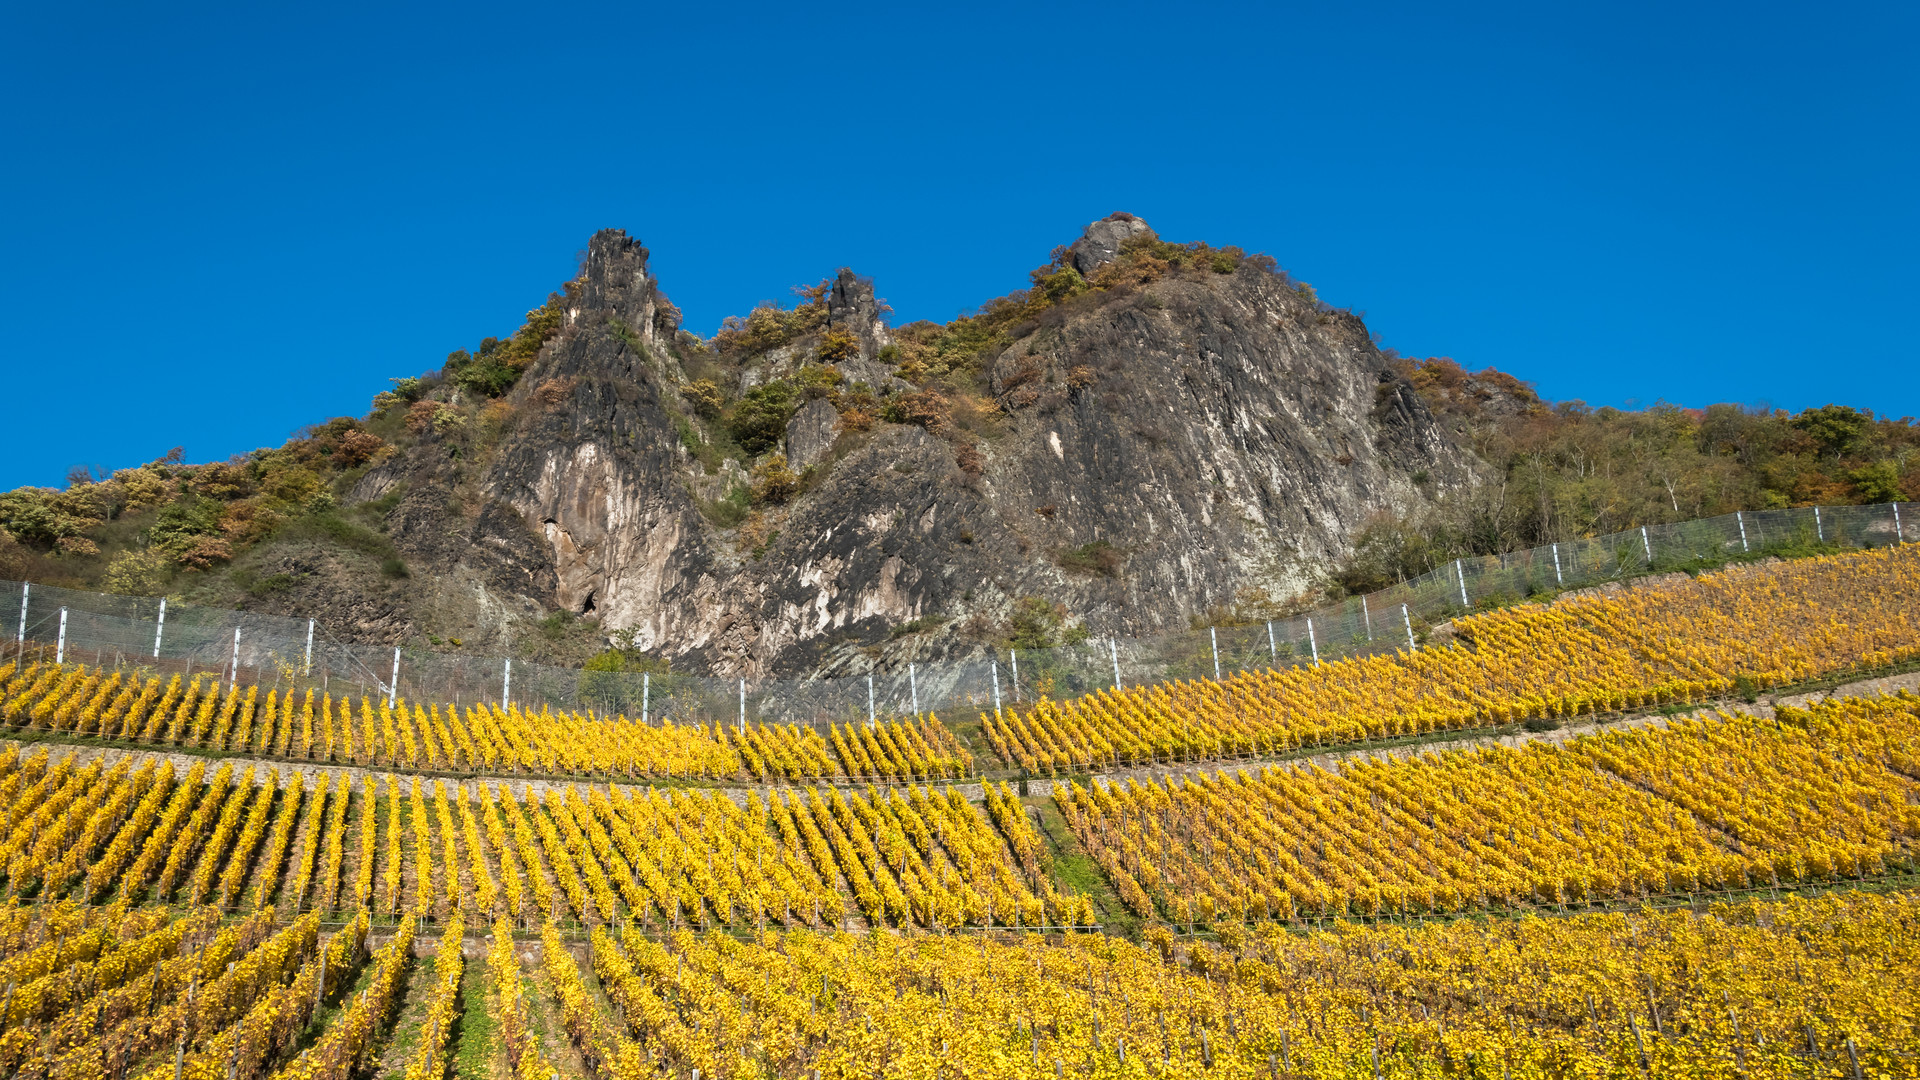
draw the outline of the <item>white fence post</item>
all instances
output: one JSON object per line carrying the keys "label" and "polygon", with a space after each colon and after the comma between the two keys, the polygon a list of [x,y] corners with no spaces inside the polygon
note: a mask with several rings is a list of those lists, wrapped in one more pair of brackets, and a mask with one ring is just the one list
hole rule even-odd
{"label": "white fence post", "polygon": [[1369,598],[1363,593],[1362,598],[1363,616],[1367,637],[1370,643],[1373,639],[1373,632],[1371,626]]}
{"label": "white fence post", "polygon": [[1110,637],[1109,642],[1114,675],[1114,686],[1116,692],[1121,692],[1122,686],[1117,656],[1117,639]]}
{"label": "white fence post", "polygon": [[869,729],[874,729],[877,725],[875,710],[875,697],[873,677],[870,673],[867,678],[869,713]]}
{"label": "white fence post", "polygon": [[1217,628],[1210,627],[1210,636],[1213,665],[1215,673],[1215,680],[1219,681],[1221,677],[1221,670],[1218,651],[1217,638]]}
{"label": "white fence post", "polygon": [[22,660],[24,666],[24,635],[28,614],[30,590],[30,583],[23,583],[17,642]]}
{"label": "white fence post", "polygon": [[1456,558],[1456,572],[1461,600],[1464,607],[1470,610],[1471,605],[1465,585],[1462,559]]}
{"label": "white fence post", "polygon": [[745,730],[745,703],[746,693],[744,677],[739,682],[739,708],[738,733],[743,737]]}
{"label": "white fence post", "polygon": [[65,606],[59,609],[60,616],[56,657],[56,664],[64,664],[64,649],[68,617],[68,610]]}
{"label": "white fence post", "polygon": [[229,694],[233,693],[237,680],[237,670],[241,632],[240,628],[236,627],[234,631],[233,646],[229,680]]}
{"label": "white fence post", "polygon": [[388,705],[390,709],[395,705],[397,697],[397,682],[401,651],[400,647],[395,647],[393,653],[393,662],[388,691]]}
{"label": "white fence post", "polygon": [[917,721],[920,715],[917,694],[917,677],[915,664],[909,663],[910,692],[913,714]]}
{"label": "white fence post", "polygon": [[1824,530],[1820,507],[1816,505],[1813,509],[1815,514],[1817,537],[1820,542],[1824,544]]}
{"label": "white fence post", "polygon": [[163,597],[160,602],[156,623],[153,654],[154,658],[158,659],[160,655],[167,604],[167,600]]}
{"label": "white fence post", "polygon": [[1274,634],[1272,620],[1267,620],[1266,625],[1267,633],[1269,638],[1270,656],[1272,660],[1277,661],[1277,645]]}
{"label": "white fence post", "polygon": [[1736,516],[1743,553],[1749,552],[1748,540],[1744,524],[1744,519],[1743,512],[1737,511]]}
{"label": "white fence post", "polygon": [[308,622],[305,649],[305,656],[303,668],[303,675],[310,674],[311,668],[313,641],[316,619],[309,618]]}
{"label": "white fence post", "polygon": [[1556,586],[1564,589],[1564,580],[1562,572],[1561,562],[1558,553],[1558,547],[1557,542],[1552,545],[1552,554],[1556,576]]}
{"label": "white fence post", "polygon": [[994,706],[996,716],[1000,714],[1001,708],[1000,687],[998,677],[997,658],[990,661],[992,672],[992,682]]}
{"label": "white fence post", "polygon": [[1309,636],[1310,648],[1312,655],[1313,662],[1316,667],[1320,664],[1317,651],[1317,641],[1311,617],[1306,620]]}
{"label": "white fence post", "polygon": [[1904,536],[1899,511],[1898,502],[1896,501],[1891,504],[1896,531],[1896,543],[1904,543]]}
{"label": "white fence post", "polygon": [[1018,672],[1017,657],[1017,650],[1011,646],[1009,650],[1010,658],[1013,695],[1017,704],[1022,701]]}
{"label": "white fence post", "polygon": [[502,696],[501,694],[501,705],[503,710],[508,707],[510,699],[511,673],[511,659],[507,658],[504,663]]}
{"label": "white fence post", "polygon": [[643,673],[643,696],[642,721],[644,726],[649,725],[650,699],[650,673]]}
{"label": "white fence post", "polygon": [[1407,605],[1404,603],[1401,605],[1410,651],[1417,651],[1417,646],[1411,624]]}

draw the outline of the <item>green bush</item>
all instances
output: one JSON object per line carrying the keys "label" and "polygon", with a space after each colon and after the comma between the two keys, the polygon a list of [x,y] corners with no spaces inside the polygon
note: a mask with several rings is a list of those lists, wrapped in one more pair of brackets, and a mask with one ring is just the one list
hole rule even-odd
{"label": "green bush", "polygon": [[198,537],[218,535],[223,505],[218,501],[189,495],[163,508],[146,532],[150,546],[169,551],[183,551]]}
{"label": "green bush", "polygon": [[729,430],[742,449],[749,454],[756,456],[776,446],[784,434],[786,425],[801,402],[801,395],[793,383],[783,380],[774,380],[748,391],[736,405],[729,423]]}

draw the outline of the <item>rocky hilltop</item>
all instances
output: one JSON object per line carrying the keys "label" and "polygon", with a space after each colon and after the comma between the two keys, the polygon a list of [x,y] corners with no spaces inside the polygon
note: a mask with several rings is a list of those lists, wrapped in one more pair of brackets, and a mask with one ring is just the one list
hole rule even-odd
{"label": "rocky hilltop", "polygon": [[[506,398],[515,419],[481,468],[449,451],[430,425],[415,444],[358,479],[350,501],[393,500],[387,530],[413,567],[412,624],[469,645],[512,632],[513,619],[558,608],[582,616],[635,651],[671,659],[677,669],[759,674],[837,672],[973,651],[1004,640],[1025,599],[1044,633],[1140,634],[1185,627],[1195,613],[1279,603],[1308,591],[1373,514],[1406,510],[1471,478],[1471,456],[1453,444],[1354,315],[1331,310],[1264,260],[1203,249],[1206,266],[1151,266],[1159,240],[1142,220],[1119,214],[1092,225],[1017,298],[1030,310],[1045,286],[1063,295],[998,330],[970,367],[926,362],[927,325],[892,331],[870,283],[845,270],[812,296],[813,322],[768,348],[747,328],[705,344],[680,331],[639,242],[614,229],[593,236],[581,275],[568,289],[563,323]],[[715,458],[726,434],[710,399],[750,401],[797,382],[801,388],[772,444]],[[726,512],[729,498],[757,503],[744,520]],[[1129,247],[1146,255],[1117,270]]]}
{"label": "rocky hilltop", "polygon": [[0,493],[0,575],[319,618],[335,637],[577,664],[587,660],[725,674],[845,673],[1001,647],[1188,628],[1190,622],[1265,616],[1314,601],[1369,521],[1414,519],[1444,496],[1472,490],[1477,466],[1464,420],[1443,428],[1410,378],[1436,378],[1377,349],[1359,317],[1330,307],[1264,257],[1198,243],[1167,243],[1133,215],[1112,214],[1032,271],[1030,285],[949,323],[893,324],[871,281],[845,270],[699,336],[684,330],[639,241],[616,229],[593,235],[578,273],[506,339],[490,338],[376,397],[370,414],[319,423],[286,444],[220,463],[186,465],[178,455],[67,487]]}

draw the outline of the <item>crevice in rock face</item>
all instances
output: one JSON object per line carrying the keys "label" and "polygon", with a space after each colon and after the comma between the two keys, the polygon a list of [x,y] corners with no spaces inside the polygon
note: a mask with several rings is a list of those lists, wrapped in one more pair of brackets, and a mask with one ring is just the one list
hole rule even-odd
{"label": "crevice in rock face", "polygon": [[589,591],[583,603],[581,614],[584,615],[594,612],[596,607],[595,602],[596,591]]}

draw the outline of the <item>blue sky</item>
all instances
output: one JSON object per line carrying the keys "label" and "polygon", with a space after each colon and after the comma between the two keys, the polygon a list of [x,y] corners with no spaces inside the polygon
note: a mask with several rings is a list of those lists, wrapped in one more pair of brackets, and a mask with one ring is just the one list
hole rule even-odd
{"label": "blue sky", "polygon": [[1331,302],[1364,310],[1384,345],[1514,372],[1548,395],[1602,404],[1760,402],[1796,409],[1837,400],[1896,416],[1920,413],[1920,381],[1906,334],[1915,324],[1917,9],[1912,5],[1069,5],[1025,3],[946,6],[478,5],[9,5],[0,17],[6,166],[0,169],[0,359],[9,411],[0,485],[57,484],[75,463],[127,467],[183,444],[191,461],[277,444],[306,423],[361,411],[388,379],[437,367],[449,350],[507,331],[565,277],[593,229],[621,226],[646,241],[665,288],[696,332],[846,264],[873,277],[900,319],[945,318],[1025,283],[1025,273],[1092,219],[1121,208],[1144,216],[1163,236],[1264,250]]}

